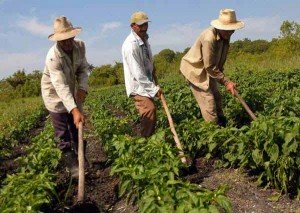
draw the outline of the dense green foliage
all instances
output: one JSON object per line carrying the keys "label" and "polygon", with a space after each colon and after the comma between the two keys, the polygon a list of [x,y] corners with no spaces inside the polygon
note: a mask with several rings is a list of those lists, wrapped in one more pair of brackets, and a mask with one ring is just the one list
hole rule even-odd
{"label": "dense green foliage", "polygon": [[123,68],[123,67],[122,63],[117,63],[116,61],[115,65],[104,65],[100,67],[95,67],[93,70],[92,74],[89,78],[89,85],[92,86],[109,86],[124,83]]}
{"label": "dense green foliage", "polygon": [[60,158],[61,152],[54,146],[56,145],[53,139],[53,129],[49,123],[41,134],[32,139],[30,145],[26,149],[27,155],[17,159],[20,165],[17,172],[12,175],[8,175],[7,177],[1,185],[0,194],[0,212],[4,213],[25,212],[40,212],[40,208],[44,204],[50,203],[55,193],[54,171]]}
{"label": "dense green foliage", "polygon": [[23,139],[28,133],[28,131],[35,127],[38,121],[44,116],[46,112],[43,106],[41,98],[38,97],[34,98],[28,98],[12,100],[5,102],[0,102],[0,106],[2,110],[0,116],[0,159],[11,154],[14,146],[18,145],[19,141]]}
{"label": "dense green foliage", "polygon": [[120,90],[113,90],[109,89],[98,91],[91,93],[88,102],[89,108],[92,114],[92,121],[96,128],[96,132],[99,136],[112,163],[112,174],[117,174],[121,180],[120,191],[120,196],[127,194],[128,198],[138,199],[140,213],[141,212],[219,212],[219,209],[223,209],[227,212],[231,212],[231,206],[228,200],[224,195],[225,188],[221,187],[214,191],[208,190],[198,185],[187,182],[182,179],[180,169],[185,167],[181,162],[177,155],[177,151],[173,145],[173,140],[169,130],[162,130],[148,139],[136,137],[134,137],[131,126],[132,118],[127,116],[123,117],[117,117],[113,114],[116,106],[120,107],[121,102],[119,100],[127,100],[120,96]]}
{"label": "dense green foliage", "polygon": [[26,74],[24,70],[19,70],[9,77],[0,81],[0,102],[3,101],[8,101],[12,99],[28,97],[32,97],[39,96],[41,93],[41,89],[40,84],[42,73],[39,71],[34,71],[30,74]]}

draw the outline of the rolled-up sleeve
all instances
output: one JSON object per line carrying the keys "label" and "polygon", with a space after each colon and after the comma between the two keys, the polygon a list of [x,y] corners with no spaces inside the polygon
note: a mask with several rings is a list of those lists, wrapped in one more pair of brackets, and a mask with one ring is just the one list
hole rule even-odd
{"label": "rolled-up sleeve", "polygon": [[125,51],[125,58],[127,62],[130,67],[130,71],[132,75],[139,84],[150,97],[155,97],[155,96],[159,89],[159,87],[155,85],[155,83],[151,81],[150,80],[147,75],[146,71],[143,64],[143,60],[140,57],[138,53],[137,47],[133,44],[132,43],[133,47],[131,48],[127,48]]}
{"label": "rolled-up sleeve", "polygon": [[46,65],[49,71],[50,75],[51,82],[57,94],[61,100],[68,111],[71,112],[71,110],[77,107],[69,86],[68,86],[65,75],[59,62],[58,59],[54,58],[50,58],[46,61]]}
{"label": "rolled-up sleeve", "polygon": [[79,89],[83,90],[87,92],[88,88],[88,81],[89,65],[86,58],[86,52],[84,43],[82,41],[82,50],[83,58],[81,63],[76,72],[76,76],[78,84]]}
{"label": "rolled-up sleeve", "polygon": [[226,85],[229,80],[230,79],[227,79],[222,71],[218,66],[218,64],[217,57],[218,59],[217,52],[219,51],[217,51],[215,42],[210,40],[205,40],[202,44],[202,49],[203,57],[204,67],[208,74],[213,78],[214,78],[220,83],[224,85]]}

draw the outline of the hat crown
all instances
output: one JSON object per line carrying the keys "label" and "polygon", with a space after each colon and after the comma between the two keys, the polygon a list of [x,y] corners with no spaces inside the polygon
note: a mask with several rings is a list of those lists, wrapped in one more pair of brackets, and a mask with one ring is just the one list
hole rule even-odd
{"label": "hat crown", "polygon": [[237,21],[235,11],[231,9],[222,9],[220,12],[219,17],[219,21],[224,24],[229,24],[236,23]]}
{"label": "hat crown", "polygon": [[62,33],[70,31],[74,29],[72,24],[66,17],[62,16],[57,18],[56,18],[54,22],[54,32],[57,33]]}
{"label": "hat crown", "polygon": [[131,17],[131,21],[130,19],[131,24],[135,23],[139,23],[141,21],[148,21],[149,19],[146,13],[142,12],[143,11],[140,11],[133,13]]}

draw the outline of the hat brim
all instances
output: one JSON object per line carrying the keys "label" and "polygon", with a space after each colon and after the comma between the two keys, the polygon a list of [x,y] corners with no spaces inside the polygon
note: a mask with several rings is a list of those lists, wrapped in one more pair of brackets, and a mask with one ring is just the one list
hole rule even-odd
{"label": "hat brim", "polygon": [[226,25],[222,23],[217,19],[212,21],[211,20],[211,25],[217,29],[222,30],[235,30],[240,29],[244,27],[244,22],[240,21],[234,22],[236,23],[226,24]]}
{"label": "hat brim", "polygon": [[48,39],[52,41],[60,41],[68,39],[74,37],[79,34],[82,30],[82,28],[78,28],[80,27],[76,28],[75,28],[67,32],[61,33],[55,33],[48,36]]}
{"label": "hat brim", "polygon": [[143,23],[152,22],[148,19],[143,19],[145,20],[141,20],[135,23],[135,24],[140,25],[145,24]]}

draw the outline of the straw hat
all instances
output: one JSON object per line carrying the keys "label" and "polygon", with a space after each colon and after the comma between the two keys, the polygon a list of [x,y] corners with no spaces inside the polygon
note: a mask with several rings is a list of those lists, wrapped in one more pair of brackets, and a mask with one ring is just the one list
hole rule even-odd
{"label": "straw hat", "polygon": [[151,22],[150,21],[147,15],[147,14],[141,11],[140,11],[133,13],[131,17],[131,24],[135,24],[134,23],[138,25],[141,25],[147,22]]}
{"label": "straw hat", "polygon": [[75,29],[72,24],[66,17],[62,16],[58,17],[57,17],[54,22],[54,33],[48,36],[48,39],[52,41],[59,41],[68,39],[74,37],[82,31],[83,30],[79,27],[75,27]]}
{"label": "straw hat", "polygon": [[235,11],[231,9],[224,9],[220,10],[219,18],[215,20],[211,21],[211,25],[217,29],[224,30],[234,30],[239,29],[244,27],[244,22],[240,21],[237,21]]}

